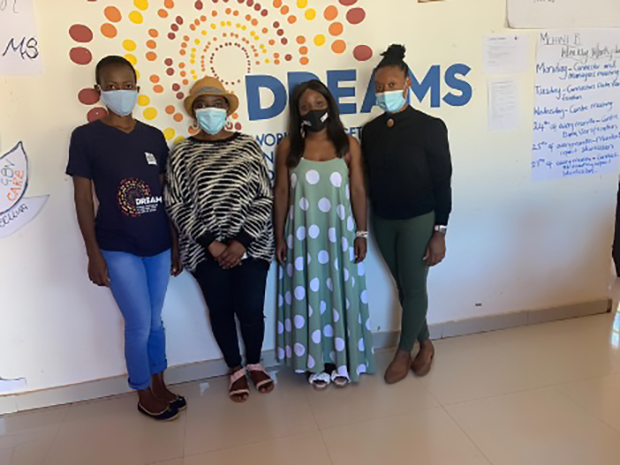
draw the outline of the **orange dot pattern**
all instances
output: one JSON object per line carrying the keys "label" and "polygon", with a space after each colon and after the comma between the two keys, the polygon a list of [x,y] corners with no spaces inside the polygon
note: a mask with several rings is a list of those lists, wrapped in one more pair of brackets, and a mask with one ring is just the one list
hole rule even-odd
{"label": "orange dot pattern", "polygon": [[[154,94],[173,92],[179,101],[184,100],[191,84],[206,74],[218,77],[226,87],[233,91],[244,82],[244,76],[230,76],[227,65],[232,60],[245,62],[245,74],[251,74],[257,66],[281,65],[295,61],[304,66],[310,65],[314,49],[319,51],[324,42],[332,53],[341,55],[349,49],[344,37],[346,28],[362,23],[366,16],[365,10],[357,5],[358,0],[327,0],[328,5],[317,8],[318,0],[262,0],[199,0],[183,3],[183,13],[180,13],[180,0],[140,1],[137,13],[132,5],[139,3],[109,0],[113,4],[103,8],[103,16],[98,26],[99,35],[112,44],[135,43],[131,56],[132,62],[148,73],[149,86]],[[155,108],[149,114],[154,118],[169,118],[176,123],[181,123],[190,117],[177,109],[177,105],[167,105],[164,111],[157,112]],[[90,63],[93,54],[83,44],[72,48],[71,59],[78,65]],[[355,60],[364,61],[372,57],[372,48],[361,44],[351,49]],[[141,43],[130,35],[138,27],[147,27],[148,37]],[[299,34],[296,24],[301,21],[313,24],[311,36]],[[166,137],[171,141],[182,128],[171,128]],[[165,52],[169,47],[161,47],[161,40],[174,45],[174,53]],[[192,4],[196,14],[187,14],[187,4]],[[239,129],[242,124],[234,120],[232,127]],[[91,108],[90,115],[103,114]],[[136,13],[140,15],[140,21],[136,21]],[[128,36],[119,36],[119,30]],[[85,38],[89,29],[86,25]],[[145,102],[149,97],[145,94]]]}
{"label": "orange dot pattern", "polygon": [[113,38],[117,36],[117,30],[115,26],[109,23],[106,23],[101,26],[101,34],[107,38]]}
{"label": "orange dot pattern", "polygon": [[117,7],[112,6],[105,8],[104,13],[105,17],[110,21],[116,23],[121,21],[122,17],[121,13],[120,12]]}

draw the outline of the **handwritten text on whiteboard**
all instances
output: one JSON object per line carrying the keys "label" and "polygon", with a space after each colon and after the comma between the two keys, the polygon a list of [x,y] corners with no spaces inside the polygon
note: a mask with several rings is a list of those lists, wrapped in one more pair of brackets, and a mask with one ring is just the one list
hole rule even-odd
{"label": "handwritten text on whiteboard", "polygon": [[532,166],[534,180],[556,179],[580,175],[597,175],[616,171],[620,149],[620,30],[589,30],[591,31],[543,32],[539,34],[535,92],[533,157]]}

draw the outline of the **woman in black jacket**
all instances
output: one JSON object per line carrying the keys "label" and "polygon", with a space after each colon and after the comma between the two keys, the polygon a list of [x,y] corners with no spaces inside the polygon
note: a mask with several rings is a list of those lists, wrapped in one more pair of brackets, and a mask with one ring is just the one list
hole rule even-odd
{"label": "woman in black jacket", "polygon": [[[406,102],[411,83],[408,67],[404,60],[405,47],[392,44],[385,53],[375,72],[377,104],[386,112],[365,126],[362,135],[362,147],[368,170],[370,199],[373,209],[373,226],[379,248],[397,284],[402,311],[402,328],[399,348],[385,375],[385,381],[391,384],[403,380],[411,369],[419,376],[425,376],[430,370],[434,354],[426,320],[428,306],[427,285],[428,268],[439,264],[445,257],[445,236],[451,208],[451,183],[452,167],[446,126],[442,121],[414,109]],[[411,355],[416,339],[420,344],[420,350],[413,360]]]}

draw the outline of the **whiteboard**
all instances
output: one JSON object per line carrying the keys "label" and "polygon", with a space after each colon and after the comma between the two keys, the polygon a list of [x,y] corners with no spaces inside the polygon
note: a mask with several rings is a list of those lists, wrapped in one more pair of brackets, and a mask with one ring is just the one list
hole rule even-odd
{"label": "whiteboard", "polygon": [[620,29],[584,29],[580,30],[555,30],[539,32],[536,68],[532,172],[534,180],[552,180],[587,175],[595,176],[616,172],[620,155],[620,69],[617,64],[620,57]]}
{"label": "whiteboard", "polygon": [[579,28],[620,27],[620,0],[508,0],[508,23],[511,28],[528,28],[541,29],[564,28]]}

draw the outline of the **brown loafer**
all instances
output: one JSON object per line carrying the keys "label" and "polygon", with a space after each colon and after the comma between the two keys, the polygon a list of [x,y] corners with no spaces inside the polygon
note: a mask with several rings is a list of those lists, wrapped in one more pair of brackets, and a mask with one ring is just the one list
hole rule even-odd
{"label": "brown loafer", "polygon": [[[428,375],[431,370],[435,354],[435,350],[432,342],[429,340],[423,344],[429,345],[423,349],[422,348],[411,364],[411,369],[417,377],[423,377]],[[430,353],[430,358],[429,355],[429,351]]]}
{"label": "brown loafer", "polygon": [[393,360],[388,367],[385,373],[384,379],[387,384],[395,384],[405,379],[409,372],[410,367],[412,364],[411,354],[402,350],[398,350]]}

